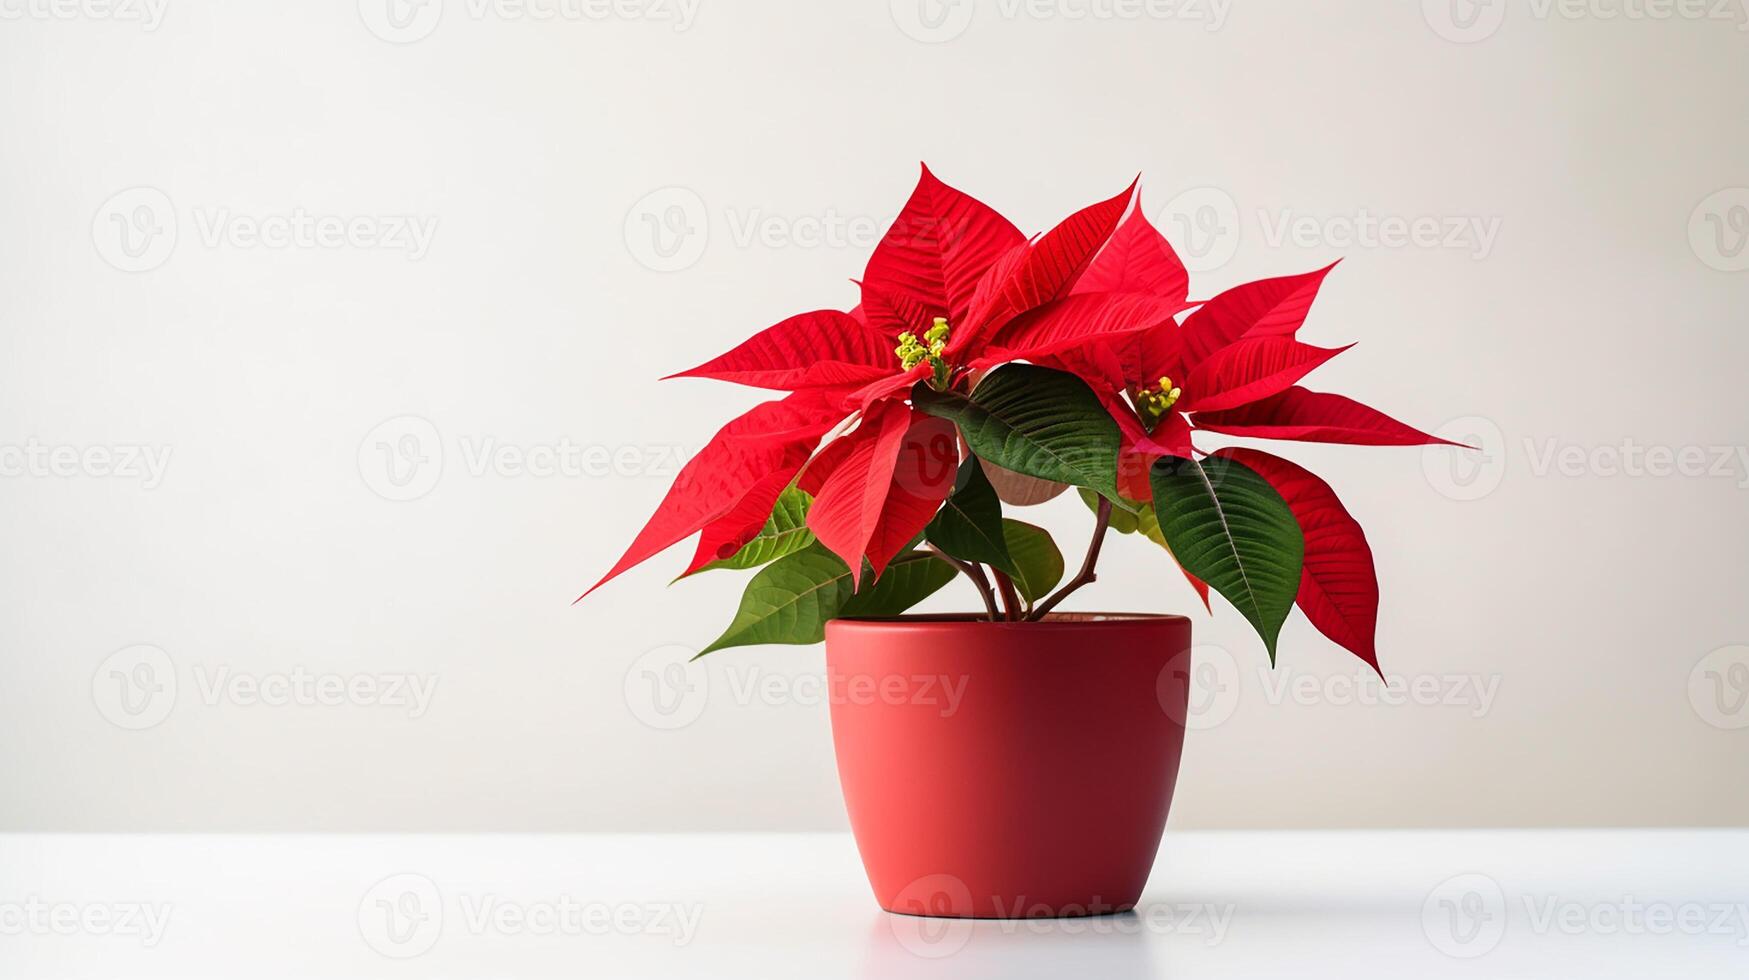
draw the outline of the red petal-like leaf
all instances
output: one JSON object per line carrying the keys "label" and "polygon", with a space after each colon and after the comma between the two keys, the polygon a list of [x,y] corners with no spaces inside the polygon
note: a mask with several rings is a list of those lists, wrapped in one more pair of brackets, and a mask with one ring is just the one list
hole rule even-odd
{"label": "red petal-like leaf", "polygon": [[1186,366],[1193,368],[1215,351],[1247,336],[1292,336],[1302,324],[1324,279],[1333,265],[1308,274],[1261,280],[1241,285],[1222,293],[1201,306],[1186,319],[1183,326],[1183,345]]}
{"label": "red petal-like leaf", "polygon": [[1143,212],[1138,194],[1135,208],[1117,229],[1074,287],[1074,292],[1138,292],[1150,294],[1184,306],[1188,297],[1189,277],[1186,268],[1169,243],[1150,223]]}
{"label": "red petal-like leaf", "polygon": [[936,316],[940,315],[938,308],[923,303],[911,297],[890,293],[875,287],[863,286],[862,291],[864,302],[860,309],[871,328],[877,331],[886,345],[889,363],[897,370],[897,360],[894,351],[899,333],[908,331],[920,335],[931,327]]}
{"label": "red petal-like leaf", "polygon": [[1039,357],[1035,363],[1077,375],[1097,393],[1123,391],[1126,386],[1122,363],[1111,344],[1095,342],[1065,349],[1052,355]]}
{"label": "red petal-like leaf", "polygon": [[846,313],[829,309],[795,315],[767,328],[730,351],[699,366],[670,376],[719,379],[756,387],[784,390],[827,385],[860,385],[897,372],[898,366],[893,351],[895,342]]}
{"label": "red petal-like leaf", "polygon": [[850,450],[821,485],[808,516],[808,525],[822,543],[845,561],[851,570],[853,583],[859,584],[863,559],[876,532],[903,441],[910,423],[910,409],[896,402],[885,402],[866,416],[858,429],[849,436]]}
{"label": "red petal-like leaf", "polygon": [[728,513],[703,527],[692,561],[682,573],[682,577],[693,574],[712,562],[731,557],[756,536],[768,521],[778,498],[795,477],[795,472],[786,466],[762,478]]}
{"label": "red petal-like leaf", "polygon": [[1417,430],[1367,406],[1342,396],[1293,387],[1275,396],[1228,411],[1198,413],[1193,420],[1196,428],[1235,435],[1261,438],[1360,445],[1460,445]]}
{"label": "red petal-like leaf", "polygon": [[902,400],[908,397],[910,391],[915,384],[932,376],[934,369],[926,360],[907,372],[893,375],[871,383],[844,396],[842,403],[852,410],[866,410],[875,405],[888,400]]}
{"label": "red petal-like leaf", "polygon": [[982,355],[971,362],[971,368],[977,369],[1012,360],[1041,358],[1098,340],[1117,342],[1126,334],[1145,330],[1171,320],[1178,309],[1173,303],[1143,294],[1087,293],[1062,298],[1019,316],[994,335]]}
{"label": "red petal-like leaf", "polygon": [[1135,182],[1116,196],[1077,211],[1030,245],[1011,271],[970,311],[968,322],[958,325],[948,344],[949,355],[977,349],[981,341],[1021,314],[1067,295],[1112,233],[1128,205]]}
{"label": "red petal-like leaf", "polygon": [[[930,310],[930,316],[944,316],[955,322],[964,318],[979,279],[1001,254],[1025,240],[1021,232],[994,210],[975,199],[940,182],[925,166],[909,201],[874,251],[861,280],[865,293],[872,291],[912,301]],[[865,311],[877,327],[877,322],[865,296]]]}
{"label": "red petal-like leaf", "polygon": [[1326,482],[1295,464],[1255,449],[1222,449],[1214,455],[1231,458],[1257,472],[1282,495],[1301,528],[1305,541],[1304,564],[1296,601],[1310,621],[1328,638],[1357,655],[1377,672],[1379,668],[1375,643],[1379,595],[1372,554],[1363,531]]}
{"label": "red petal-like leaf", "polygon": [[934,518],[942,503],[952,492],[959,463],[957,430],[951,421],[914,413],[904,439],[875,531],[867,545],[866,554],[877,578],[882,574],[890,561]]}
{"label": "red petal-like leaf", "polygon": [[808,461],[797,479],[797,487],[812,496],[817,497],[825,481],[841,465],[854,449],[857,442],[856,433],[851,433],[834,439],[826,445]]}
{"label": "red petal-like leaf", "polygon": [[724,426],[682,470],[654,514],[612,569],[584,593],[584,597],[616,576],[687,537],[728,513],[761,481],[775,473],[796,474],[820,438],[845,414],[830,405],[818,392],[800,392],[785,399],[760,404]]}
{"label": "red petal-like leaf", "polygon": [[1191,412],[1228,410],[1278,394],[1291,386],[1322,364],[1348,348],[1324,349],[1302,343],[1289,337],[1257,337],[1240,340],[1213,353],[1194,368],[1183,383],[1184,395],[1180,410]]}

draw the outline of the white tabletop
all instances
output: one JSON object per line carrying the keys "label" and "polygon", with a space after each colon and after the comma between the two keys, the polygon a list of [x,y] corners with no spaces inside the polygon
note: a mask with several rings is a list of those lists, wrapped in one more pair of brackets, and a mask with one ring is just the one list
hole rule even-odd
{"label": "white tabletop", "polygon": [[1168,833],[1146,895],[1136,914],[1089,919],[968,922],[888,916],[876,908],[847,835],[0,836],[0,978],[387,978],[980,977],[1749,977],[1749,831],[1527,832]]}

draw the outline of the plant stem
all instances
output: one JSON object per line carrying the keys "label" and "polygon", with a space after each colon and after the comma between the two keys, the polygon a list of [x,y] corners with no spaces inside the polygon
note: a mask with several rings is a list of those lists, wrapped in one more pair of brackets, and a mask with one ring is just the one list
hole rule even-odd
{"label": "plant stem", "polygon": [[993,574],[1000,589],[1006,611],[1006,618],[1011,621],[1019,621],[1022,617],[1022,603],[1010,577],[1000,570],[992,569]]}
{"label": "plant stem", "polygon": [[1095,567],[1106,535],[1113,507],[1111,500],[1101,496],[1097,511],[1095,528],[1083,563],[1077,575],[1037,607],[1028,618],[1028,621],[1039,621],[1069,595],[1081,587],[1096,581]]}
{"label": "plant stem", "polygon": [[927,548],[938,557],[945,561],[967,577],[978,591],[987,611],[990,621],[999,621],[1002,617],[997,607],[991,586],[981,567],[975,563],[964,562],[947,554],[930,543]]}

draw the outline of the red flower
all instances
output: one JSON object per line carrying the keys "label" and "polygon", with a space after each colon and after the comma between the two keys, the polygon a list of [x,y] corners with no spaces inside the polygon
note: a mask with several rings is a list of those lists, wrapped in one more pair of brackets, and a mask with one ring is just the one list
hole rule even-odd
{"label": "red flower", "polygon": [[[845,560],[859,581],[865,559],[878,577],[888,561],[919,533],[951,489],[959,451],[950,426],[903,406],[920,381],[944,389],[967,386],[970,374],[1010,360],[1040,360],[1096,337],[1114,337],[1170,322],[1183,304],[1144,293],[1088,289],[1080,280],[1128,207],[1134,184],[1118,195],[1077,212],[1032,242],[990,207],[942,183],[925,167],[908,203],[876,248],[860,281],[861,305],[848,313],[821,309],[785,319],[717,358],[673,376],[711,378],[793,393],[783,400],[765,403],[727,425],[683,471],[649,523],[610,571],[590,590],[680,540],[703,531],[688,573],[734,553],[760,530],[780,492],[808,465],[802,488],[816,492],[807,523],[825,545]],[[808,460],[821,436],[854,416],[859,423]]]}
{"label": "red flower", "polygon": [[[1191,443],[1195,430],[1271,439],[1367,445],[1451,444],[1342,396],[1307,391],[1296,382],[1346,348],[1326,349],[1304,344],[1295,338],[1331,266],[1311,273],[1243,284],[1197,305],[1185,319],[1057,355],[1053,365],[1077,374],[1098,392],[1121,429],[1119,488],[1127,498],[1141,503],[1153,497],[1147,474],[1155,461],[1165,456],[1188,457],[1205,455]],[[1285,498],[1305,536],[1304,564],[1297,604],[1320,631],[1378,669],[1373,633],[1378,603],[1377,579],[1365,535],[1326,483],[1294,464],[1260,451],[1232,449],[1216,452],[1258,472]],[[1136,209],[1082,278],[1083,284],[1143,293],[1180,303],[1186,295],[1183,268],[1170,245]],[[1208,587],[1191,578],[1206,603]]]}
{"label": "red flower", "polygon": [[[875,250],[860,280],[860,304],[848,312],[817,310],[783,319],[734,349],[675,377],[713,378],[789,393],[731,420],[685,468],[648,523],[596,587],[688,536],[700,535],[687,574],[734,555],[760,532],[784,491],[794,485],[812,495],[806,527],[847,565],[858,587],[867,566],[877,577],[929,524],[954,488],[964,443],[954,423],[910,405],[944,398],[926,390],[966,392],[991,368],[1019,360],[1076,375],[1096,396],[1117,426],[1116,505],[1156,520],[1154,538],[1168,544],[1167,510],[1201,494],[1202,484],[1150,483],[1202,472],[1196,432],[1364,445],[1409,445],[1445,442],[1341,396],[1307,391],[1297,382],[1346,348],[1321,348],[1296,337],[1330,268],[1237,286],[1203,303],[1189,303],[1188,273],[1174,251],[1131,200],[1135,187],[1076,212],[1048,232],[1031,240],[988,206],[942,183],[925,168],[911,198]],[[1269,611],[1257,603],[1245,610],[1272,649],[1298,575],[1296,603],[1320,631],[1377,668],[1374,634],[1379,592],[1365,535],[1327,484],[1294,464],[1253,449],[1226,449],[1212,455],[1231,469],[1249,471],[1279,516],[1290,553]],[[1052,376],[1078,390],[1088,418],[1105,424],[1076,382],[1033,367],[1024,391]],[[1203,542],[1185,533],[1210,524],[1192,514],[1175,539],[1200,549]],[[1111,496],[1109,440],[1103,478],[1085,484]],[[1185,572],[1207,603],[1209,586]],[[1253,584],[1223,586],[1230,600]],[[1155,484],[1173,487],[1151,506]],[[1209,483],[1207,504],[1219,508],[1218,491]],[[1210,576],[1231,573],[1204,560]]]}

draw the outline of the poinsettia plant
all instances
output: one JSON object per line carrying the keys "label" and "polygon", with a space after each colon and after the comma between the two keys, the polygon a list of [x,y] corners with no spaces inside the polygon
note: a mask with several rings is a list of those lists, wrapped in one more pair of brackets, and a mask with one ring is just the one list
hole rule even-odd
{"label": "poinsettia plant", "polygon": [[[1205,453],[1193,443],[1197,431],[1280,440],[1398,446],[1444,442],[1347,398],[1300,387],[1298,381],[1346,348],[1314,347],[1296,336],[1329,269],[1240,285],[1200,302],[1191,302],[1186,267],[1141,211],[1134,184],[1031,239],[989,206],[941,182],[925,167],[914,191],[866,264],[857,307],[802,312],[762,331],[729,352],[673,377],[710,378],[789,393],[734,418],[686,465],[652,517],[596,587],[695,533],[697,548],[682,577],[713,569],[757,569],[727,630],[703,652],[746,644],[818,642],[830,618],[897,616],[963,574],[976,589],[989,620],[1037,621],[1093,579],[1107,531],[1141,534],[1160,546],[1207,605],[1212,588],[1254,625],[1274,662],[1279,631],[1296,604],[1319,631],[1376,668],[1377,579],[1365,534],[1325,482],[1296,464],[1256,449],[1225,448]],[[1039,502],[1075,486],[1095,516],[1092,538],[1078,571],[1064,584],[1064,558],[1046,530],[1005,516],[1003,508]]]}

